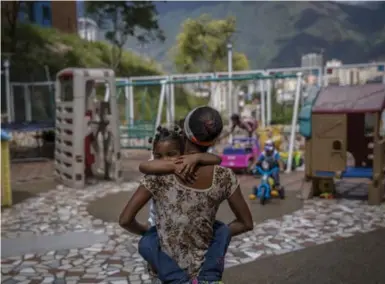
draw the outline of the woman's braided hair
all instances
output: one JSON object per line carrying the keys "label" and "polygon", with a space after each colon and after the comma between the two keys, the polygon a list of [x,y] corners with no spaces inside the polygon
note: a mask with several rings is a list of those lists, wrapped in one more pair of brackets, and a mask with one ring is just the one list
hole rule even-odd
{"label": "woman's braided hair", "polygon": [[152,142],[153,149],[157,143],[161,141],[174,141],[178,143],[180,147],[180,151],[183,152],[184,141],[183,140],[183,133],[182,129],[178,126],[177,125],[170,129],[160,126],[155,130],[157,131],[154,137],[150,137],[148,141],[151,145]]}

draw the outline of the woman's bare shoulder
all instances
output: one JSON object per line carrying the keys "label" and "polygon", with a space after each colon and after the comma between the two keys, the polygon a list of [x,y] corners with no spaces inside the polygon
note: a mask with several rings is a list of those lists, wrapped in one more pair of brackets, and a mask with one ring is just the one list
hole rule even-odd
{"label": "woman's bare shoulder", "polygon": [[236,176],[232,169],[220,166],[215,166],[215,176],[217,180],[226,179],[236,179]]}

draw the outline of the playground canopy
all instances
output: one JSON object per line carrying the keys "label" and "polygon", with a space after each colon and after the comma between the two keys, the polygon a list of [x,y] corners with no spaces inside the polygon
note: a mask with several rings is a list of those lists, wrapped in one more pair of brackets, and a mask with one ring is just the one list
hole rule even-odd
{"label": "playground canopy", "polygon": [[335,113],[333,114],[342,113],[366,113],[381,112],[385,106],[385,85],[380,83],[371,84],[348,86],[329,86],[321,90],[313,107],[313,113]]}

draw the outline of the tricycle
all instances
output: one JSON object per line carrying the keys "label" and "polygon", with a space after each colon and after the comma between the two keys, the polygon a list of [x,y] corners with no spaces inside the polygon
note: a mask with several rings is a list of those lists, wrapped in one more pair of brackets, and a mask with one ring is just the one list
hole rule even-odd
{"label": "tricycle", "polygon": [[[294,170],[297,168],[302,166],[304,161],[302,152],[300,151],[294,151],[293,154],[292,165],[292,169],[290,170]],[[288,156],[288,152],[280,152],[279,155],[280,153],[281,160],[284,166],[284,169],[287,169]]]}
{"label": "tricycle", "polygon": [[246,173],[252,173],[253,166],[260,153],[260,149],[258,141],[256,138],[232,138],[232,144],[224,148],[223,152],[221,156],[222,160],[221,166],[222,166],[236,170],[242,170]]}
{"label": "tricycle", "polygon": [[253,193],[248,196],[252,200],[259,198],[261,204],[264,205],[267,201],[273,197],[279,197],[284,200],[285,196],[285,192],[283,187],[281,185],[278,189],[275,184],[275,181],[272,176],[275,171],[279,171],[279,167],[278,163],[271,163],[264,161],[259,165],[257,166],[253,172],[255,174],[259,173],[261,176],[261,181],[259,186],[254,186]]}

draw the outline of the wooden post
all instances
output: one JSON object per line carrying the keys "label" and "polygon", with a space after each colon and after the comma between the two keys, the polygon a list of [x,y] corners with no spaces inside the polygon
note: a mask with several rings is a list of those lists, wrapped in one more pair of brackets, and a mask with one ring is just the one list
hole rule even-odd
{"label": "wooden post", "polygon": [[303,189],[302,195],[303,199],[309,199],[313,198],[315,189],[317,188],[317,182],[316,180],[312,180],[312,166],[311,168],[312,163],[311,159],[312,155],[312,144],[311,139],[306,139],[305,144],[305,153],[304,157],[305,171],[305,182],[307,182],[311,181],[312,182],[310,186],[305,186]]}
{"label": "wooden post", "polygon": [[312,174],[312,144],[311,139],[306,139],[305,144],[305,153],[304,157],[305,169],[305,173],[306,179],[311,178]]}
{"label": "wooden post", "polygon": [[383,181],[384,173],[383,175],[384,163],[384,146],[383,148],[384,143],[382,141],[380,142],[379,132],[380,128],[380,122],[381,114],[376,112],[375,117],[375,123],[373,137],[373,178],[371,183],[369,187],[368,200],[369,205],[380,205],[384,194],[383,189]]}

